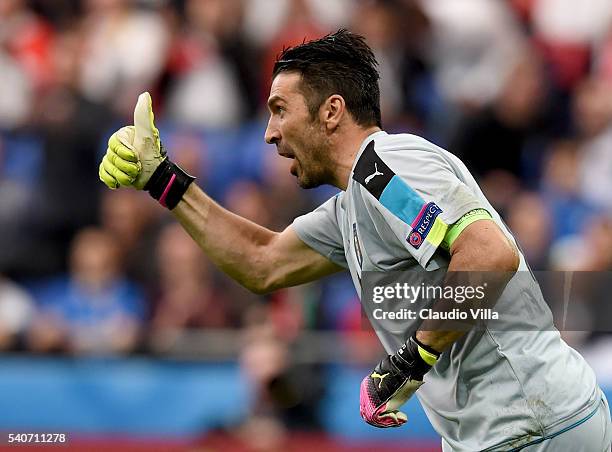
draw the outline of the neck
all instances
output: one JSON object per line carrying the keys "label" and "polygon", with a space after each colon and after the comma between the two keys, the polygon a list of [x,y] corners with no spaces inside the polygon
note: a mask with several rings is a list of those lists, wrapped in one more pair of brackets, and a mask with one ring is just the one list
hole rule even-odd
{"label": "neck", "polygon": [[334,151],[330,153],[335,157],[332,163],[334,169],[331,184],[344,191],[347,189],[348,183],[351,176],[351,170],[360,147],[364,140],[370,135],[381,130],[378,126],[374,126],[366,128],[355,126],[341,134],[336,139],[336,145]]}

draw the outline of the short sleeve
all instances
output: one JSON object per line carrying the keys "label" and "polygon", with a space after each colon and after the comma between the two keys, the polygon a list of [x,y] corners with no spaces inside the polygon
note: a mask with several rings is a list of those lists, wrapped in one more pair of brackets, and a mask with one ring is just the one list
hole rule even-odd
{"label": "short sleeve", "polygon": [[475,209],[485,208],[476,191],[460,180],[449,164],[438,152],[428,149],[409,149],[377,152],[373,140],[361,155],[355,167],[353,177],[360,185],[364,196],[380,214],[380,220],[386,222],[403,245],[422,267],[426,268],[431,258],[443,240],[449,225],[454,223],[467,213]]}
{"label": "short sleeve", "polygon": [[296,218],[291,225],[300,239],[310,247],[331,261],[344,268],[348,268],[344,249],[343,240],[340,228],[339,213],[339,204],[343,195],[342,193],[333,197],[311,212]]}

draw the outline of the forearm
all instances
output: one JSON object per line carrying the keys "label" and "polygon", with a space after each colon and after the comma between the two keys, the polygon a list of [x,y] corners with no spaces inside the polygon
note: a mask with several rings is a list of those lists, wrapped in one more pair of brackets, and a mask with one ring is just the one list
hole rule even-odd
{"label": "forearm", "polygon": [[160,141],[158,130],[155,126],[150,95],[144,92],[139,97],[134,113],[134,125],[121,128],[110,137],[108,149],[99,167],[99,178],[111,189],[127,186],[146,191],[163,206],[169,209],[212,261],[222,270],[248,289],[259,293],[304,283],[341,269],[301,241],[290,226],[281,233],[276,233],[232,213],[218,205],[193,183],[194,178],[168,159]]}
{"label": "forearm", "polygon": [[[421,329],[416,332],[416,336],[419,341],[439,352],[443,352],[464,335],[468,331],[464,330],[458,330],[452,331],[440,329],[440,326],[434,322],[425,322],[421,325]],[[465,256],[455,254],[451,260],[448,270],[449,274],[459,271],[467,271],[474,266],[474,262],[466,260]]]}
{"label": "forearm", "polygon": [[[485,295],[483,300],[478,301],[479,306],[473,306],[469,301],[459,304],[453,301],[449,303],[440,302],[434,307],[439,310],[447,310],[458,307],[467,311],[470,307],[485,307],[492,308],[519,266],[519,254],[514,244],[510,242],[499,228],[491,221],[479,221],[469,226],[457,240],[451,250],[451,258],[445,283],[449,285],[459,285],[483,288]],[[418,340],[440,352],[444,351],[465,334],[470,329],[465,327],[458,330],[453,330],[436,321],[425,321],[415,335]]]}
{"label": "forearm", "polygon": [[215,202],[208,196],[195,184],[191,184],[177,206],[172,210],[173,214],[215,265],[246,288],[255,292],[260,292],[264,290],[264,285],[270,270],[268,261],[266,257],[266,247],[277,234],[270,230],[256,224],[225,209]]}

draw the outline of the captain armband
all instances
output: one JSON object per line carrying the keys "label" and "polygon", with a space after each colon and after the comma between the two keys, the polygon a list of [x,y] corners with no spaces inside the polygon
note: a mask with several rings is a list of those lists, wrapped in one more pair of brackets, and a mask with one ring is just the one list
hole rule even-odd
{"label": "captain armband", "polygon": [[446,250],[450,250],[450,248],[454,242],[464,229],[475,221],[485,219],[492,219],[492,217],[486,209],[480,208],[470,211],[461,217],[458,221],[451,225],[450,225],[440,246]]}

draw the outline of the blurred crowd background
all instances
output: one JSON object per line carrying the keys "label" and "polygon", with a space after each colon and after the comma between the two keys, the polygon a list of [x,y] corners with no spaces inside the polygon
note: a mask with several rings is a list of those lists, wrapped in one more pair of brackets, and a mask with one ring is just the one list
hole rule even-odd
{"label": "blurred crowd background", "polygon": [[[200,360],[212,363],[236,360],[252,387],[244,428],[248,437],[277,438],[289,427],[321,429],[320,404],[326,395],[319,366],[330,363],[371,366],[383,353],[375,338],[362,325],[359,303],[347,274],[265,296],[251,295],[218,272],[168,213],[146,195],[132,190],[107,190],[98,179],[97,168],[111,132],[132,121],[132,111],[139,92],[150,90],[163,142],[173,159],[199,178],[198,183],[219,202],[238,214],[278,231],[334,194],[331,189],[299,190],[284,161],[263,141],[271,68],[281,49],[344,27],[364,35],[380,62],[383,124],[387,131],[417,133],[461,157],[477,178],[483,190],[516,235],[533,269],[539,270],[611,271],[612,267],[612,1],[603,0],[243,0],[1,0],[0,5],[0,275],[0,350],[24,356],[152,356],[164,359]],[[612,347],[603,337],[579,336],[601,378],[612,380],[609,359]]]}

